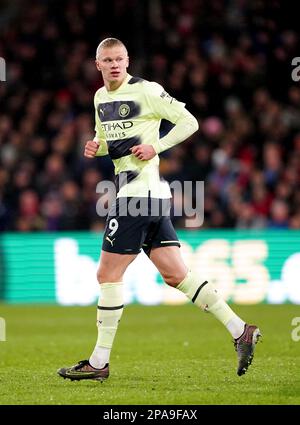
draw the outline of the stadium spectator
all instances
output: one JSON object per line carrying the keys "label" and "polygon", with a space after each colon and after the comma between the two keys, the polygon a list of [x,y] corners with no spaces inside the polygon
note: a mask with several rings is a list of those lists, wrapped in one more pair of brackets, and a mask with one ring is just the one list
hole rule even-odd
{"label": "stadium spectator", "polygon": [[[121,1],[101,5],[94,0],[81,1],[77,0],[45,1],[27,0],[10,10],[0,22],[0,55],[7,60],[7,81],[0,83],[0,229],[26,231],[52,229],[93,229],[103,227],[103,219],[96,214],[97,193],[92,193],[87,181],[91,168],[98,173],[98,180],[113,178],[113,167],[107,158],[89,163],[82,158],[83,144],[94,132],[92,104],[91,100],[100,83],[93,61],[95,43],[108,34],[123,37],[135,59],[132,64],[132,72],[142,73],[149,80],[153,79],[186,103],[199,122],[201,130],[177,151],[162,155],[161,172],[166,179],[190,180],[205,180],[206,213],[204,227],[256,227],[249,215],[258,214],[259,224],[268,227],[274,220],[273,203],[277,198],[288,205],[286,227],[299,228],[300,203],[300,89],[291,76],[291,59],[299,54],[299,40],[296,21],[283,19],[284,9],[280,1],[268,2],[204,2],[200,0],[164,2],[159,0],[150,3],[131,0],[131,6],[140,12],[133,14],[131,35],[123,28],[124,15],[132,12]],[[48,205],[53,192],[60,198],[65,182],[71,183],[82,206],[72,218],[64,199],[60,199],[61,207],[57,225],[50,225],[47,219],[29,220],[16,214],[22,200],[23,192],[30,191],[35,193],[40,205]],[[120,34],[110,34],[110,24],[101,18],[105,12],[112,18]],[[216,157],[223,151],[227,159],[222,167]],[[177,220],[174,225],[181,226],[184,220]]]}

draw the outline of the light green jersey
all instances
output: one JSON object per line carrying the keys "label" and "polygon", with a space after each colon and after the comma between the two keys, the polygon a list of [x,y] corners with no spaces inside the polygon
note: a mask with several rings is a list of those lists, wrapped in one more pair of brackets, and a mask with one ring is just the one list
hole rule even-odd
{"label": "light green jersey", "polygon": [[[121,86],[116,91],[107,91],[106,87],[101,87],[96,93],[94,98],[95,112],[95,124],[96,138],[101,142],[96,156],[101,156],[109,154],[114,164],[117,184],[120,188],[117,196],[136,196],[140,197],[171,198],[169,184],[165,181],[160,179],[159,172],[159,158],[157,154],[153,159],[145,161],[140,160],[131,153],[130,148],[139,144],[155,144],[159,138],[159,131],[161,120],[165,119],[175,124],[184,110],[185,104],[176,100],[166,93],[161,85],[128,75]],[[128,184],[121,181],[127,177]]]}

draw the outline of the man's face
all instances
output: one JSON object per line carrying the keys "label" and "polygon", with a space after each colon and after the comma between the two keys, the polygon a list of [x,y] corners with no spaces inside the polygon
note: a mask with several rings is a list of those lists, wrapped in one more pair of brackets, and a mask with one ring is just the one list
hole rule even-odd
{"label": "man's face", "polygon": [[100,49],[98,58],[96,60],[96,66],[98,70],[102,72],[104,82],[116,84],[117,82],[122,83],[125,77],[127,72],[126,72],[129,62],[127,51],[123,46],[118,45],[108,48],[102,48]]}

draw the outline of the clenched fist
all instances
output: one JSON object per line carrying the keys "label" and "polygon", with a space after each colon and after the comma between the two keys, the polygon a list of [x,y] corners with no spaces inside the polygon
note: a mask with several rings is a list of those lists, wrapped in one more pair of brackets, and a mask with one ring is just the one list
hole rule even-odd
{"label": "clenched fist", "polygon": [[156,156],[156,153],[152,145],[143,144],[145,145],[139,144],[141,145],[134,146],[131,148],[130,149],[131,152],[134,156],[143,161],[152,159],[152,158]]}
{"label": "clenched fist", "polygon": [[96,154],[99,147],[99,143],[95,141],[87,141],[85,146],[84,155],[85,157],[90,158],[94,158]]}

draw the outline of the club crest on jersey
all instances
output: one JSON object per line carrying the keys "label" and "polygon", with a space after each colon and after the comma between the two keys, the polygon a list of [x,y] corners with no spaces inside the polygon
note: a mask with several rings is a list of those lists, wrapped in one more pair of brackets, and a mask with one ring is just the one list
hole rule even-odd
{"label": "club crest on jersey", "polygon": [[124,118],[128,116],[130,112],[130,107],[126,104],[121,104],[119,108],[119,113],[120,117]]}

